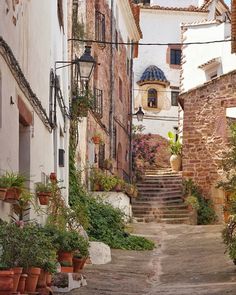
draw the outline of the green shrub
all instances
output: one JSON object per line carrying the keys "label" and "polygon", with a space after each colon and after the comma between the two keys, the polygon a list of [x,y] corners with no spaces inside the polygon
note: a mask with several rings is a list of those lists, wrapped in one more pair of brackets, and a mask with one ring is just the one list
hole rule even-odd
{"label": "green shrub", "polygon": [[198,202],[197,215],[197,221],[198,225],[202,225],[211,224],[215,222],[217,218],[214,210],[212,201],[203,197],[201,192],[197,185],[195,184],[194,183],[192,179],[188,179],[183,182],[184,195],[188,198],[191,196],[196,198]]}

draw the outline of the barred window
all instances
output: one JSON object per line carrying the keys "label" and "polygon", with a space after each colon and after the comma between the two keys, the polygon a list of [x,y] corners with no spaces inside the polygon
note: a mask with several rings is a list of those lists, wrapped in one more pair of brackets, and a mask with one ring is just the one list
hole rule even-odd
{"label": "barred window", "polygon": [[[105,15],[100,12],[96,10],[95,13],[95,37],[96,41],[101,41],[101,42],[105,41]],[[101,46],[105,46],[105,44],[100,44]]]}
{"label": "barred window", "polygon": [[147,100],[148,107],[153,108],[157,108],[157,91],[154,89],[152,88],[148,90],[148,102]]}
{"label": "barred window", "polygon": [[115,126],[113,128],[113,158],[116,159],[117,151],[117,130]]}
{"label": "barred window", "polygon": [[94,113],[98,118],[102,118],[103,116],[103,91],[99,89],[95,88],[94,89],[94,101],[92,109]]}
{"label": "barred window", "polygon": [[174,106],[178,106],[178,100],[179,92],[175,91],[172,91],[171,94],[171,105]]}
{"label": "barred window", "polygon": [[104,143],[100,143],[99,145],[98,160],[98,166],[101,170],[102,169],[104,168],[105,154],[105,145]]}

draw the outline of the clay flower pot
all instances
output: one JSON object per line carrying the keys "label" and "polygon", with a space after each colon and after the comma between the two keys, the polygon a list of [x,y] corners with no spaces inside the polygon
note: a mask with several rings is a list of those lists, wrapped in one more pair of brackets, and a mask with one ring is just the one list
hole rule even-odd
{"label": "clay flower pot", "polygon": [[47,286],[51,286],[52,284],[52,274],[48,272],[46,272],[46,282]]}
{"label": "clay flower pot", "polygon": [[72,265],[73,253],[71,252],[67,252],[59,251],[58,254],[58,260],[59,264],[61,262],[69,262],[67,263]]}
{"label": "clay flower pot", "polygon": [[7,192],[7,188],[0,188],[0,200],[5,200],[6,192]]}
{"label": "clay flower pot", "polygon": [[86,262],[87,258],[81,258],[73,257],[73,271],[76,272],[80,272],[80,270],[82,270]]}
{"label": "clay flower pot", "polygon": [[73,273],[73,267],[71,266],[61,266],[61,273]]}
{"label": "clay flower pot", "polygon": [[21,274],[18,286],[17,291],[21,293],[19,294],[24,294],[25,288],[26,279],[28,275],[26,274]]}
{"label": "clay flower pot", "polygon": [[92,137],[92,140],[94,144],[99,144],[100,142],[100,137],[95,135],[95,136]]}
{"label": "clay flower pot", "polygon": [[10,203],[16,203],[17,199],[18,200],[20,196],[20,190],[19,188],[11,187],[13,188],[9,188],[7,189],[4,201]]}
{"label": "clay flower pot", "polygon": [[11,293],[13,290],[13,278],[14,274],[13,270],[0,270],[0,294],[11,294]]}
{"label": "clay flower pot", "polygon": [[56,182],[57,180],[57,176],[55,172],[53,172],[50,174],[50,178],[51,182]]}
{"label": "clay flower pot", "polygon": [[47,280],[46,282],[47,277],[47,273],[42,269],[38,279],[37,288],[46,288],[47,284]]}
{"label": "clay flower pot", "polygon": [[39,198],[40,205],[48,205],[49,203],[49,199],[51,195],[51,193],[49,192],[38,192],[37,194],[38,200]]}
{"label": "clay flower pot", "polygon": [[13,280],[13,292],[16,292],[18,288],[18,286],[20,279],[23,269],[22,267],[16,267],[12,269],[14,273]]}
{"label": "clay flower pot", "polygon": [[35,292],[38,281],[40,274],[41,270],[40,268],[32,267],[25,272],[29,275],[28,276],[26,280],[25,291],[28,292]]}
{"label": "clay flower pot", "polygon": [[170,160],[170,166],[171,164],[172,171],[180,171],[182,162],[181,160],[181,156],[179,155],[173,155],[175,154],[171,155]]}

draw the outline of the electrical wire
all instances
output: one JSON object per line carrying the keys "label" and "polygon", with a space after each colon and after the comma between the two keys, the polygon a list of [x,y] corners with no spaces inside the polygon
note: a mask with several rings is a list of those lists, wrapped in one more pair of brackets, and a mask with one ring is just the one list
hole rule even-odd
{"label": "electrical wire", "polygon": [[129,45],[148,46],[165,46],[178,45],[182,46],[187,45],[200,45],[218,43],[229,42],[236,41],[236,38],[223,40],[202,41],[196,42],[192,42],[174,43],[151,43],[133,42],[121,42],[105,41],[101,41],[89,39],[70,38],[68,41],[72,41],[88,43],[106,44],[111,45]]}

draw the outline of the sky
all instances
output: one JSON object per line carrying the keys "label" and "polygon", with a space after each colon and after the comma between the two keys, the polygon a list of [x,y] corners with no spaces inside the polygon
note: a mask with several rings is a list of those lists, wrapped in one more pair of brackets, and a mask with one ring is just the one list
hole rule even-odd
{"label": "sky", "polygon": [[225,0],[225,3],[229,6],[230,6],[231,0]]}

